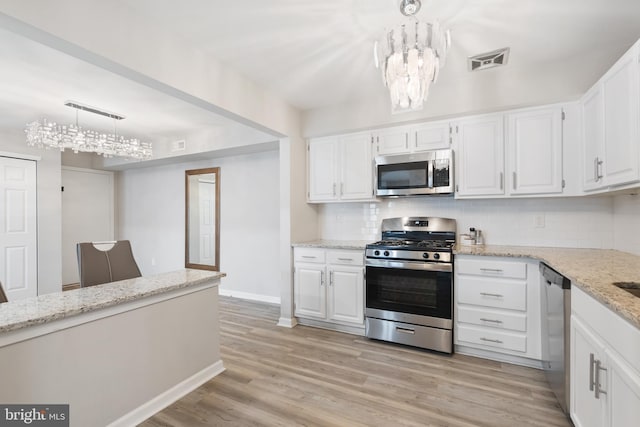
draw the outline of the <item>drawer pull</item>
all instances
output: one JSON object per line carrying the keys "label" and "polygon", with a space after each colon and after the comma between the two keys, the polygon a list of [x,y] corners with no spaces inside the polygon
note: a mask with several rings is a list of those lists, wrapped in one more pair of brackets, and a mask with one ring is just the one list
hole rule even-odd
{"label": "drawer pull", "polygon": [[600,399],[600,394],[607,394],[606,391],[605,391],[601,389],[600,378],[600,371],[607,371],[607,369],[602,367],[601,365],[601,361],[596,359],[595,364],[595,369],[594,367],[595,375],[595,391],[594,395],[596,399]]}
{"label": "drawer pull", "polygon": [[480,271],[484,272],[501,273],[504,271],[501,269],[482,268],[481,269],[480,267]]}
{"label": "drawer pull", "polygon": [[315,259],[318,257],[314,256],[302,255],[302,258],[309,259]]}
{"label": "drawer pull", "polygon": [[499,344],[503,344],[503,341],[495,339],[491,339],[482,337],[479,339],[482,341],[495,343]]}
{"label": "drawer pull", "polygon": [[343,261],[348,261],[353,262],[353,259],[351,258],[338,258],[338,260]]}
{"label": "drawer pull", "polygon": [[492,319],[480,318],[481,321],[489,322],[498,324],[502,324],[503,322],[504,321]]}
{"label": "drawer pull", "polygon": [[487,293],[481,292],[480,295],[485,296],[499,298],[503,298],[503,295],[499,294]]}
{"label": "drawer pull", "polygon": [[403,333],[408,334],[414,335],[415,334],[415,330],[406,328],[398,327],[396,327],[396,331],[399,332]]}

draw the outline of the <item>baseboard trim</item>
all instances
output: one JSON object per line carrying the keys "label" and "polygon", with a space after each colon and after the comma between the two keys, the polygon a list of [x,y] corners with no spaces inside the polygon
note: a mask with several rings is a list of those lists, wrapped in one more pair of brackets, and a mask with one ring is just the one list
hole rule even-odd
{"label": "baseboard trim", "polygon": [[159,412],[168,406],[186,395],[221,373],[225,370],[222,360],[220,360],[207,367],[155,397],[123,416],[108,425],[108,427],[128,427],[137,425]]}
{"label": "baseboard trim", "polygon": [[518,356],[499,353],[486,350],[473,348],[461,345],[454,345],[454,352],[459,354],[507,363],[539,369],[544,369],[543,363],[539,360]]}
{"label": "baseboard trim", "polygon": [[309,319],[300,317],[298,320],[298,324],[306,326],[316,327],[318,328],[330,330],[347,333],[355,335],[364,336],[365,334],[365,329],[364,325],[360,326],[356,326],[344,325],[337,323],[326,322],[313,319]]}
{"label": "baseboard trim", "polygon": [[280,297],[267,296],[258,294],[244,292],[232,290],[224,289],[219,287],[219,295],[224,296],[242,299],[262,302],[280,305],[281,301]]}
{"label": "baseboard trim", "polygon": [[297,319],[295,317],[293,318],[280,317],[278,321],[277,326],[291,328],[295,327],[298,323]]}

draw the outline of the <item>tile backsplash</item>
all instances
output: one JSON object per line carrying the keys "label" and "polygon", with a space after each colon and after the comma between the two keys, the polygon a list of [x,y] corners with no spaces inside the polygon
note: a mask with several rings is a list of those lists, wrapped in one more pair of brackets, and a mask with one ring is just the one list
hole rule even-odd
{"label": "tile backsplash", "polygon": [[429,216],[453,218],[457,220],[458,233],[466,233],[471,226],[482,230],[487,244],[595,248],[614,248],[614,199],[610,197],[590,197],[568,198],[467,200],[456,200],[450,197],[417,197],[410,198],[387,199],[374,203],[346,203],[321,205],[319,209],[319,235],[321,239],[352,240],[367,240],[374,241],[380,239],[380,224],[383,218],[403,216]]}

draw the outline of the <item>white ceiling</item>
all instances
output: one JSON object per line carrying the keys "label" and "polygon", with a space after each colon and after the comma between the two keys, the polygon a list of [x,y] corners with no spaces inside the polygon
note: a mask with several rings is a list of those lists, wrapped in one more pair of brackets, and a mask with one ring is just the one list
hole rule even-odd
{"label": "white ceiling", "polygon": [[[364,101],[385,92],[379,72],[374,68],[372,56],[373,44],[387,28],[403,20],[395,0],[182,0],[111,0],[122,10],[138,17],[141,27],[150,26],[207,53],[282,97],[292,105],[304,110]],[[478,75],[467,71],[466,57],[507,46],[511,49],[509,65],[482,73],[495,73],[499,77],[515,76],[526,85],[524,70],[534,75],[539,66],[565,80],[577,73],[593,76],[604,70],[640,36],[640,0],[424,0],[418,18],[426,20],[438,19],[452,31],[453,45],[438,84],[444,87],[473,87]],[[23,126],[28,121],[44,116],[58,121],[73,122],[75,111],[62,105],[68,98],[128,116],[118,126],[119,132],[144,139],[190,132],[215,127],[240,126],[227,119],[6,31],[0,30],[0,102],[3,112],[0,116],[0,126]],[[81,112],[80,124],[110,130],[112,121]],[[575,67],[576,59],[594,52],[605,52],[597,64],[585,61],[584,67]],[[74,16],[74,19],[95,20],[101,16]],[[114,32],[124,30],[114,24]],[[564,65],[571,59],[573,66]]]}
{"label": "white ceiling", "polygon": [[[398,10],[398,0],[248,0],[236,1],[188,0],[177,2],[173,0],[116,0],[121,6],[139,14],[146,24],[154,23],[194,46],[209,53],[255,81],[281,95],[293,105],[304,110],[367,99],[372,93],[383,91],[380,75],[373,65],[372,46],[386,28],[404,19]],[[557,74],[576,71],[563,68],[562,61],[598,50],[611,50],[612,61],[640,37],[640,0],[424,0],[418,18],[429,21],[437,19],[451,29],[453,42],[447,65],[441,76],[444,85],[474,78],[467,70],[466,57],[507,46],[511,47],[510,67],[530,68],[533,73],[538,65],[557,64]],[[610,64],[585,64],[585,69],[596,66],[603,70]],[[494,72],[509,73],[508,66]]]}

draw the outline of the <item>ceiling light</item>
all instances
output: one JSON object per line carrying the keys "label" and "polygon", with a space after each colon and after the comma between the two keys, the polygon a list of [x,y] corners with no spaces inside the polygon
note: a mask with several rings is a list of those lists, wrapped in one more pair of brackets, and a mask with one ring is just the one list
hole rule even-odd
{"label": "ceiling light", "polygon": [[[74,153],[83,152],[91,152],[108,157],[117,156],[140,160],[145,160],[152,157],[152,147],[150,143],[142,142],[135,138],[127,138],[117,134],[116,121],[124,119],[123,116],[68,100],[65,105],[76,109],[76,124],[58,124],[45,119],[28,123],[25,130],[28,145],[40,148],[55,148],[60,150],[71,149]],[[78,123],[78,113],[81,110],[111,118],[114,125],[114,133],[106,133],[82,128]]]}
{"label": "ceiling light", "polygon": [[430,85],[438,80],[439,69],[444,66],[447,52],[451,43],[450,32],[441,28],[437,21],[433,23],[419,22],[415,16],[421,5],[420,0],[400,0],[400,10],[403,15],[414,17],[412,21],[386,31],[381,40],[374,45],[374,56],[376,67],[381,69],[385,86],[389,89],[392,107],[392,113],[421,110],[424,102],[428,95]]}

